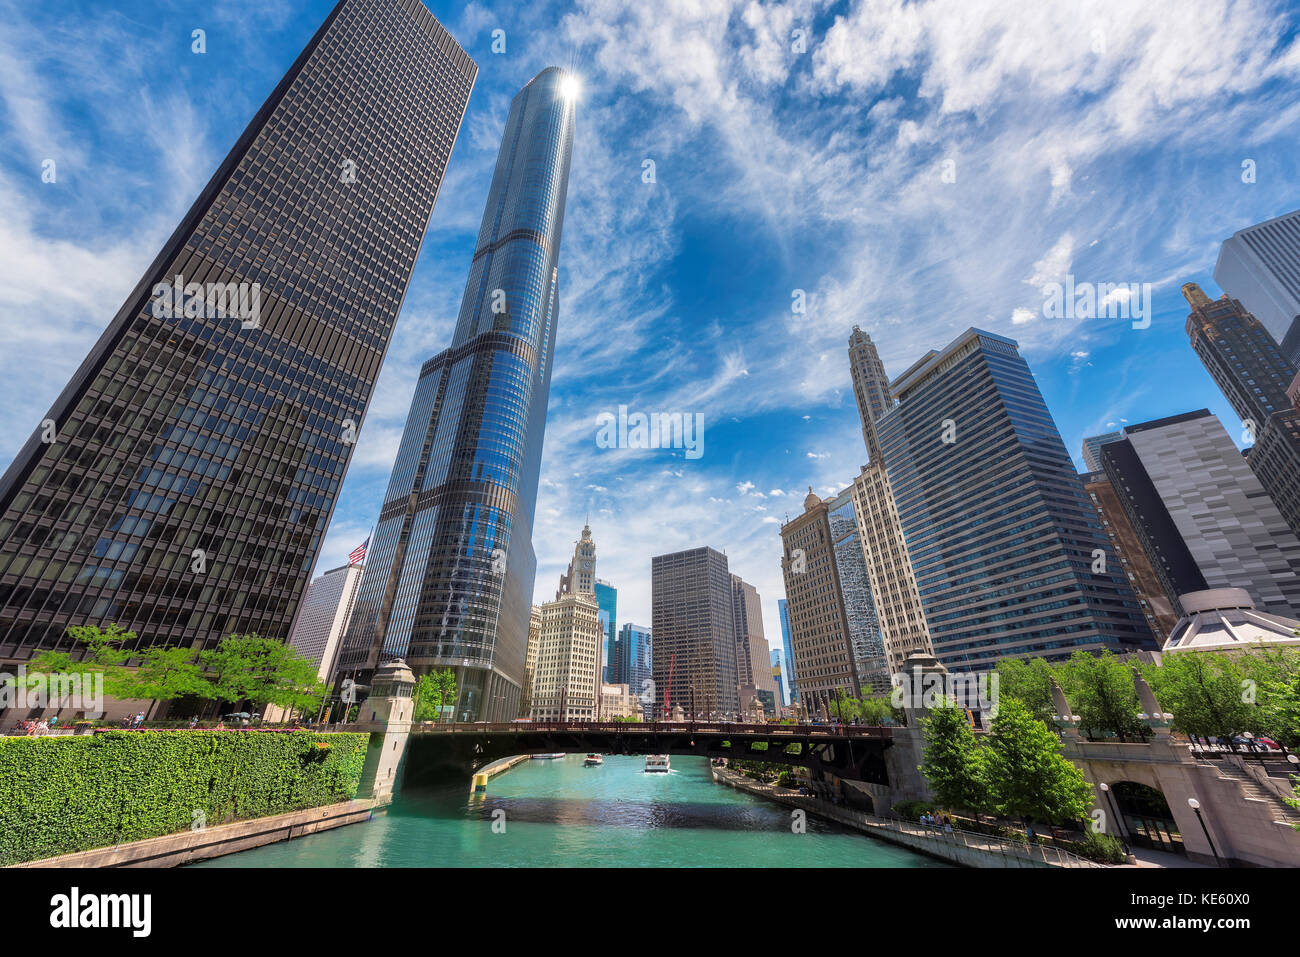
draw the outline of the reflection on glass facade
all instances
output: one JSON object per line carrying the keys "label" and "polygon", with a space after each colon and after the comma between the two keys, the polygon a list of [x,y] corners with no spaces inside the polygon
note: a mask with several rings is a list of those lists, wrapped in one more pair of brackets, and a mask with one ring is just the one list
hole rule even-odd
{"label": "reflection on glass facade", "polygon": [[835,558],[835,570],[839,579],[856,674],[863,694],[887,692],[891,687],[882,634],[870,586],[865,555],[860,540],[850,487],[828,503],[828,519]]}
{"label": "reflection on glass facade", "polygon": [[365,680],[381,660],[404,656],[417,673],[450,666],[457,674],[459,692],[454,714],[458,720],[509,720],[517,716],[524,677],[528,624],[536,565],[531,539],[558,311],[557,267],[575,119],[573,101],[561,93],[566,72],[550,67],[532,80],[512,102],[451,346],[423,366],[377,526],[352,625],[339,660],[339,674]]}
{"label": "reflection on glass facade", "polygon": [[783,677],[787,693],[787,703],[794,703],[799,701],[794,662],[793,644],[788,612],[787,599],[779,599],[777,603],[782,633],[782,644],[784,652],[784,660]]}
{"label": "reflection on glass facade", "polygon": [[619,631],[614,645],[613,666],[613,679],[610,683],[629,685],[632,693],[639,698],[642,704],[643,716],[646,720],[654,720],[656,715],[653,679],[653,650],[651,629],[628,622]]}
{"label": "reflection on glass facade", "polygon": [[935,653],[950,670],[987,670],[1001,658],[1035,656],[1061,660],[1077,650],[1125,652],[1154,647],[1154,641],[1117,556],[1113,553],[1029,369],[1013,340],[971,329],[939,353],[932,352],[892,384],[900,403],[877,423],[882,450]]}
{"label": "reflection on glass facade", "polygon": [[602,632],[602,658],[601,667],[602,681],[606,683],[615,683],[613,662],[615,642],[617,637],[616,612],[617,604],[617,590],[604,581],[597,581],[594,585],[594,591],[598,606],[598,615]]}
{"label": "reflection on glass facade", "polygon": [[[337,5],[254,118],[55,403],[47,417],[0,480],[0,660],[21,660],[41,649],[68,647],[67,626],[116,622],[138,633],[140,644],[208,645],[235,631],[287,639],[371,394],[475,79],[476,66],[418,0],[344,0]],[[173,284],[186,296],[182,310],[166,309]]]}

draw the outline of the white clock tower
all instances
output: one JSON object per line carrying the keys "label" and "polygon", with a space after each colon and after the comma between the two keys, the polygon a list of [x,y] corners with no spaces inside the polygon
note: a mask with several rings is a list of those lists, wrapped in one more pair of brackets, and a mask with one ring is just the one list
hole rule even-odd
{"label": "white clock tower", "polygon": [[596,554],[589,524],[584,524],[581,537],[576,544],[574,554],[566,574],[562,574],[556,596],[557,600],[565,594],[594,594]]}

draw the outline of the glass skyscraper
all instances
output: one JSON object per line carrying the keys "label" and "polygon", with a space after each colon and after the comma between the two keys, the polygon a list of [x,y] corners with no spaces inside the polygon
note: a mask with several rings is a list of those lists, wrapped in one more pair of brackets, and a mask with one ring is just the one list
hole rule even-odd
{"label": "glass skyscraper", "polygon": [[617,590],[606,582],[598,580],[594,584],[593,588],[598,607],[598,616],[603,634],[602,645],[602,663],[601,668],[602,680],[606,683],[618,683],[613,665],[617,628],[616,622]]}
{"label": "glass skyscraper", "polygon": [[266,100],[0,481],[0,662],[26,659],[39,650],[69,647],[68,626],[114,622],[139,633],[139,643],[204,647],[235,631],[287,639],[336,500],[476,76],[476,65],[418,0],[341,0]]}
{"label": "glass skyscraper", "polygon": [[1128,651],[1154,647],[1153,637],[1025,361],[1013,340],[970,328],[940,352],[930,351],[891,385],[900,402],[877,423],[884,460],[936,656],[952,670],[987,670],[1001,658],[1038,656],[1059,660],[1076,651]]}
{"label": "glass skyscraper", "polygon": [[1276,341],[1283,344],[1283,353],[1294,364],[1300,364],[1300,209],[1269,220],[1244,228],[1223,242],[1213,275],[1217,284],[1233,298],[1241,301],[1248,310],[1261,321]]}
{"label": "glass skyscraper", "polygon": [[444,667],[454,668],[458,682],[457,720],[509,720],[518,715],[536,562],[531,539],[558,315],[557,270],[575,120],[571,77],[559,68],[547,68],[525,86],[511,104],[451,346],[423,366],[373,538],[354,616],[339,664],[340,673],[364,681],[381,661],[404,656],[417,673]]}
{"label": "glass skyscraper", "polygon": [[787,704],[797,702],[799,699],[794,662],[793,645],[788,612],[787,599],[778,599],[778,608],[782,637],[782,643],[784,654],[783,679],[787,692],[786,696]]}
{"label": "glass skyscraper", "polygon": [[631,692],[641,700],[644,717],[648,720],[655,718],[655,699],[653,683],[653,645],[651,629],[631,623],[626,623],[620,629],[615,643],[614,660],[614,679],[611,683],[630,685]]}

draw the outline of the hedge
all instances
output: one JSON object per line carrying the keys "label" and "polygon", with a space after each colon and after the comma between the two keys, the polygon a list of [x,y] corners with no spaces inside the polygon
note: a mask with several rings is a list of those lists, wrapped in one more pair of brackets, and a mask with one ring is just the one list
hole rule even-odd
{"label": "hedge", "polygon": [[367,747],[368,734],[224,730],[141,730],[70,736],[0,737],[0,866],[186,831],[201,822],[209,826],[337,803],[356,796]]}

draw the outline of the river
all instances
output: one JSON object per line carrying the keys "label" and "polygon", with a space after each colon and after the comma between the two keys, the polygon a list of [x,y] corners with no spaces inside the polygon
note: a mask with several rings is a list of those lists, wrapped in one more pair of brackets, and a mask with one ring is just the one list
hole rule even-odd
{"label": "river", "polygon": [[492,867],[571,866],[698,867],[943,867],[941,863],[809,816],[805,833],[792,832],[790,809],[712,782],[707,759],[673,756],[671,774],[644,774],[642,757],[606,756],[602,767],[584,768],[582,754],[561,759],[528,761],[490,780],[487,795],[470,796],[468,779],[422,790],[400,789],[392,807],[373,820],[192,865],[198,867],[404,867],[437,866]]}

